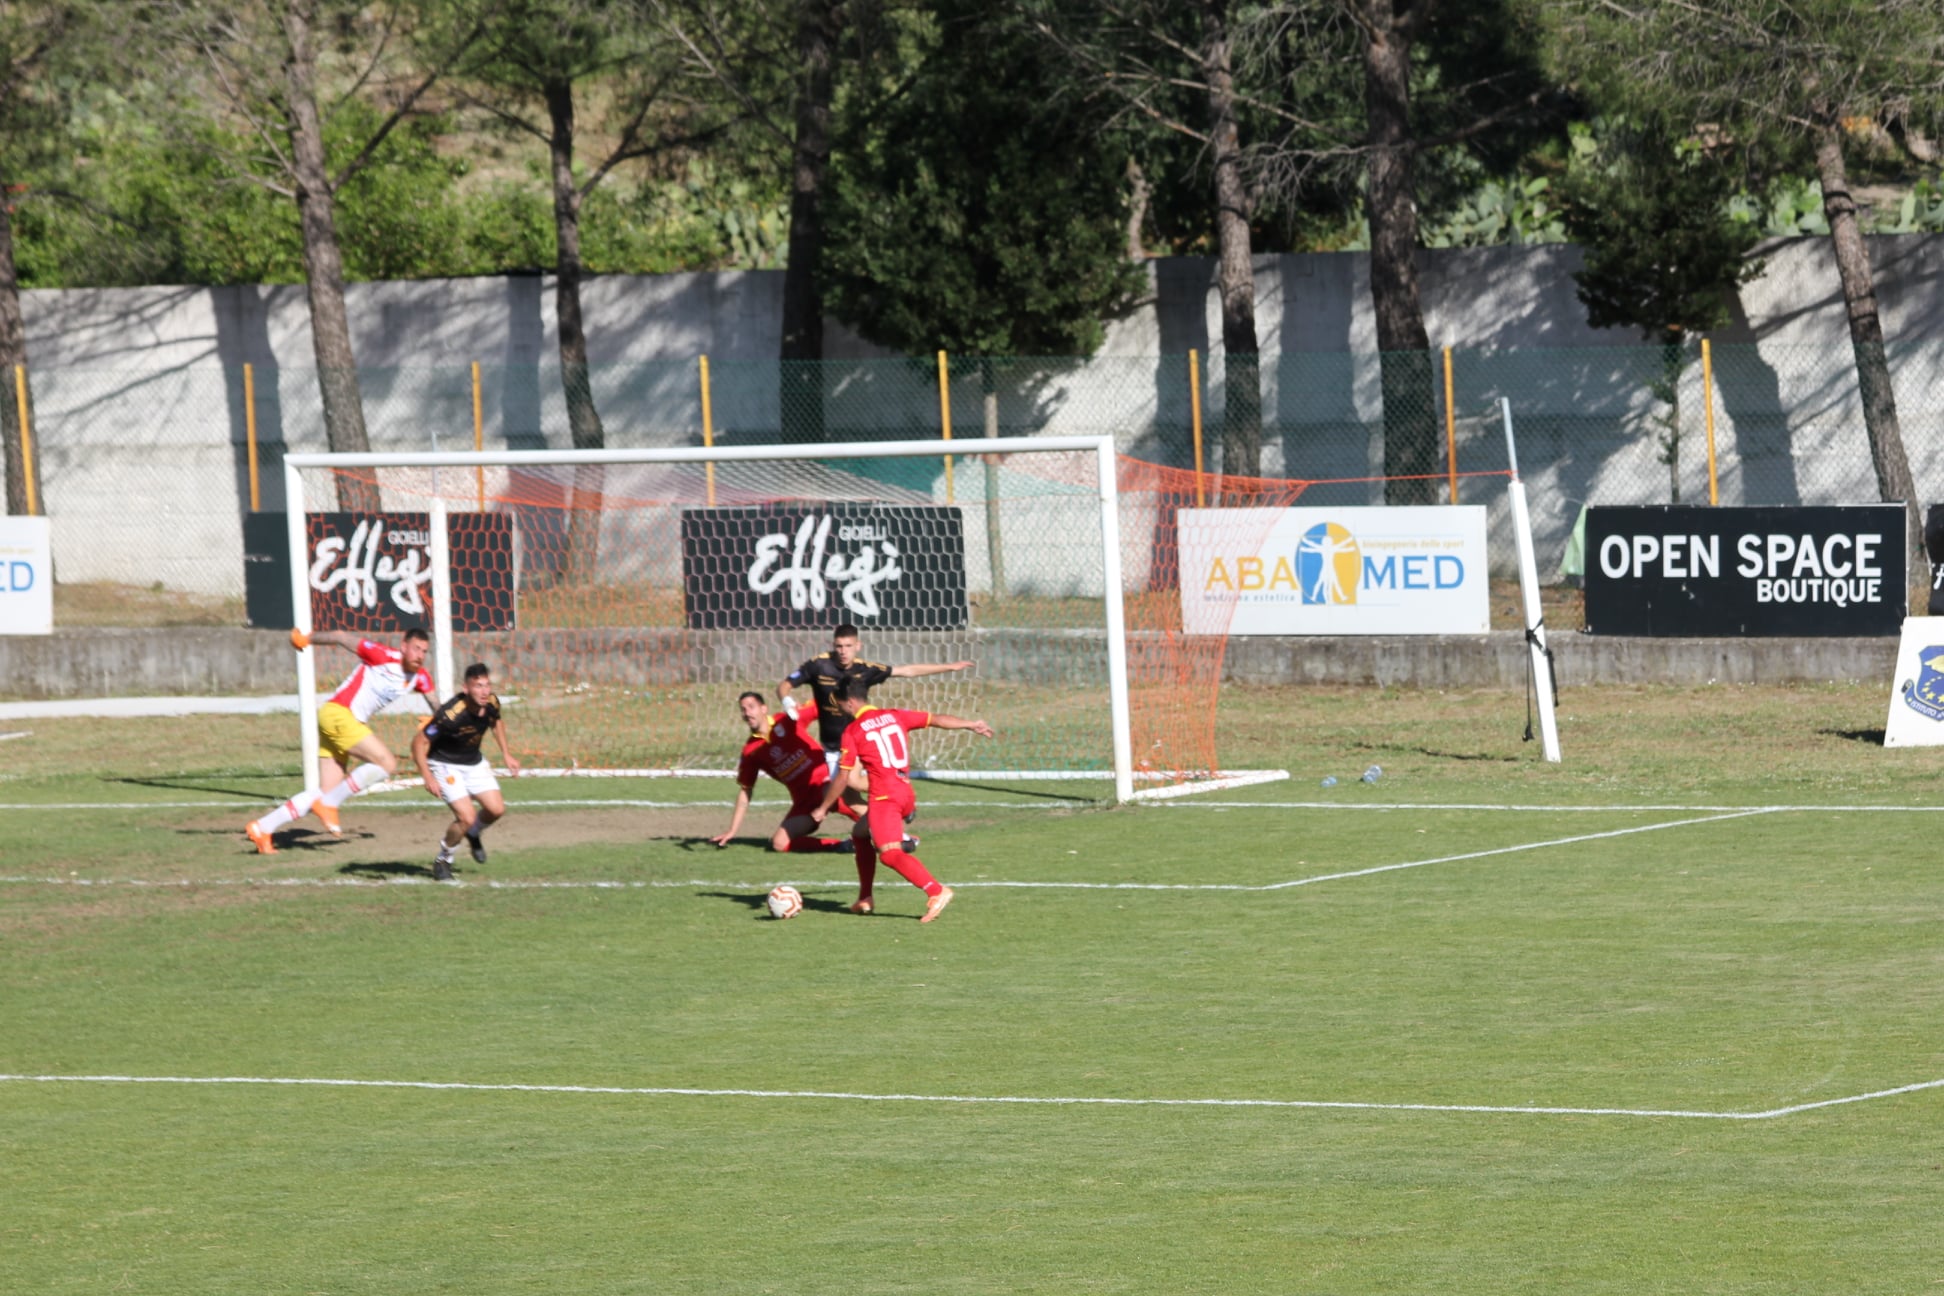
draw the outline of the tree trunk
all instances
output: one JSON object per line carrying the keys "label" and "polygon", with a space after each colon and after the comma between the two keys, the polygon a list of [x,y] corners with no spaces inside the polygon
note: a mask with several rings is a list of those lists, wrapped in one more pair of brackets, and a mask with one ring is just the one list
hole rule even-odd
{"label": "tree trunk", "polygon": [[1255,318],[1249,196],[1241,173],[1239,130],[1236,118],[1227,0],[1208,0],[1203,11],[1205,73],[1208,79],[1218,248],[1218,284],[1222,308],[1225,385],[1222,472],[1232,475],[1259,476],[1261,471],[1261,405],[1258,343]]}
{"label": "tree trunk", "polygon": [[[322,128],[315,99],[316,72],[312,42],[315,14],[313,0],[289,0],[281,12],[286,45],[284,112],[291,142],[291,169],[300,221],[314,351],[328,446],[335,453],[362,453],[370,450],[345,302],[343,264],[334,222],[334,198],[327,169]],[[340,508],[359,512],[377,512],[381,507],[380,491],[365,475],[337,477],[336,485]]]}
{"label": "tree trunk", "polygon": [[[983,462],[985,509],[991,597],[996,600],[1007,598],[1001,525],[1001,506],[998,456],[984,455]],[[992,439],[1000,438],[999,397],[996,376],[991,358],[982,356],[980,363],[985,438]]]}
{"label": "tree trunk", "polygon": [[1856,204],[1848,186],[1839,125],[1833,109],[1825,114],[1817,135],[1817,161],[1826,215],[1846,305],[1866,428],[1881,499],[1905,504],[1910,587],[1929,586],[1928,558],[1923,543],[1923,512],[1906,456],[1895,395],[1888,368],[1871,266],[1858,221]]}
{"label": "tree trunk", "polygon": [[1662,373],[1661,383],[1663,398],[1668,408],[1662,442],[1662,457],[1669,470],[1670,504],[1681,503],[1680,464],[1680,446],[1682,434],[1680,402],[1680,385],[1685,365],[1684,338],[1680,329],[1663,330],[1661,345]]}
{"label": "tree trunk", "polygon": [[[592,394],[580,290],[582,271],[579,213],[582,199],[573,171],[575,124],[572,81],[550,81],[542,88],[550,119],[550,151],[556,233],[556,324],[563,385],[572,445],[575,450],[604,449],[604,429]],[[601,498],[605,472],[599,465],[583,465],[575,468],[566,560],[563,565],[564,579],[577,583],[593,579],[598,565]]]}
{"label": "tree trunk", "polygon": [[1418,236],[1414,188],[1414,144],[1411,138],[1409,88],[1411,32],[1430,0],[1396,0],[1369,0],[1363,53],[1369,147],[1368,206],[1371,239],[1370,276],[1380,362],[1384,431],[1385,500],[1392,504],[1433,504],[1439,460],[1434,376],[1415,265]]}
{"label": "tree trunk", "polygon": [[[14,379],[19,365],[23,371],[27,360],[24,325],[20,305],[11,226],[11,210],[4,200],[4,186],[0,184],[0,365],[5,371],[0,377],[0,442],[4,442],[5,514],[25,515],[33,511],[45,514],[47,505],[40,488],[37,456],[30,492],[29,476],[18,416],[18,395]],[[29,510],[30,494],[36,507]]]}
{"label": "tree trunk", "polygon": [[843,21],[843,0],[800,0],[795,40],[798,76],[791,172],[791,212],[784,283],[780,386],[782,439],[786,442],[820,442],[826,439],[821,366],[823,343],[823,298],[817,269],[823,241],[823,191],[829,162],[834,50]]}

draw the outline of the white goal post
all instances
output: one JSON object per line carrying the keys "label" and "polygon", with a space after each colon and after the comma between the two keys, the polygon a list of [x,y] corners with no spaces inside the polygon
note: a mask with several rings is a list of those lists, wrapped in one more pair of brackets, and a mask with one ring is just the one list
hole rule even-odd
{"label": "white goal post", "polygon": [[[509,451],[434,453],[290,454],[284,460],[293,619],[297,629],[309,635],[315,627],[307,528],[306,470],[384,473],[402,470],[463,470],[469,498],[473,469],[564,470],[652,465],[709,465],[712,503],[715,468],[740,464],[814,465],[817,461],[945,460],[955,455],[1089,456],[1094,469],[1087,487],[1097,507],[1099,579],[1106,655],[1108,730],[1111,740],[1111,773],[1117,801],[1135,800],[1136,767],[1132,749],[1126,624],[1116,449],[1111,436],[983,439],[972,444],[936,440],[586,451]],[[447,496],[435,487],[411,511],[428,513],[431,525],[433,670],[441,698],[456,690],[452,601],[452,567]],[[314,720],[318,699],[315,652],[307,649],[298,654],[298,688],[306,787],[316,791],[319,742]],[[337,508],[334,499],[318,511]]]}

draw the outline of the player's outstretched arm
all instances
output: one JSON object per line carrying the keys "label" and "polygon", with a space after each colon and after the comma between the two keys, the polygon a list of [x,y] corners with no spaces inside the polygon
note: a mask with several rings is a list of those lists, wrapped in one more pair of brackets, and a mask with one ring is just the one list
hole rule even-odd
{"label": "player's outstretched arm", "polygon": [[294,628],[289,634],[294,648],[300,651],[307,647],[332,646],[355,652],[357,643],[363,637],[344,631],[315,631],[307,635]]}
{"label": "player's outstretched arm", "polygon": [[419,728],[412,737],[411,754],[427,792],[436,799],[443,800],[436,780],[429,768],[429,751],[431,739],[424,728]]}
{"label": "player's outstretched arm", "polygon": [[738,793],[730,825],[726,832],[708,839],[719,848],[725,848],[741,828],[751,799],[751,792],[748,787],[739,785]]}
{"label": "player's outstretched arm", "polygon": [[849,783],[848,771],[840,767],[837,776],[828,780],[825,786],[822,801],[810,814],[814,824],[821,825],[844,792]]}
{"label": "player's outstretched arm", "polygon": [[934,713],[930,718],[930,727],[936,728],[969,730],[983,737],[991,738],[995,736],[995,732],[987,721],[980,719],[965,719],[953,716]]}
{"label": "player's outstretched arm", "polygon": [[975,664],[970,661],[959,661],[950,663],[915,663],[902,665],[892,668],[890,675],[895,678],[910,678],[962,671],[968,669]]}
{"label": "player's outstretched arm", "polygon": [[495,722],[493,733],[502,754],[503,762],[511,777],[518,777],[521,772],[521,764],[511,751],[505,721],[502,719]]}

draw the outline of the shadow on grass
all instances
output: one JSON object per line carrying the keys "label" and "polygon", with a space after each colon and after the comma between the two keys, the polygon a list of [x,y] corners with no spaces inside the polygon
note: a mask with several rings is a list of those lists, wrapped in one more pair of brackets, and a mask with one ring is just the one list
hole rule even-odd
{"label": "shadow on grass", "polygon": [[[1080,807],[1109,805],[1109,799],[1077,796],[1063,792],[1042,792],[1028,791],[1012,786],[998,785],[936,777],[928,777],[914,782],[922,794],[924,786],[986,791],[1037,799],[1068,802]],[[1113,775],[1109,773],[1102,777],[1107,781],[1111,781]]]}
{"label": "shadow on grass", "polygon": [[[716,891],[707,891],[697,893],[704,897],[730,900],[752,911],[754,915],[769,921],[766,907],[767,892],[751,893]],[[847,902],[806,895],[803,902],[805,912],[831,913],[849,916],[864,916],[850,914]]]}
{"label": "shadow on grass", "polygon": [[[364,862],[346,864],[337,871],[343,875],[368,878],[409,877],[431,877],[433,872],[431,865],[410,864],[393,862]],[[455,862],[454,869],[456,875],[460,870]]]}
{"label": "shadow on grass", "polygon": [[231,796],[258,803],[272,802],[277,799],[274,793],[261,789],[245,790],[232,787],[213,786],[207,783],[201,783],[163,779],[121,777],[104,779],[104,782],[166,790],[182,791]]}
{"label": "shadow on grass", "polygon": [[[376,834],[348,829],[342,837],[334,837],[324,831],[286,828],[278,831],[274,836],[280,853],[287,850],[310,851],[322,850],[343,842],[372,839]],[[241,829],[217,828],[184,828],[169,829],[174,835],[238,839],[248,842]]]}
{"label": "shadow on grass", "polygon": [[1822,736],[1836,737],[1852,741],[1866,743],[1873,746],[1882,746],[1885,738],[1886,729],[1878,727],[1858,729],[1820,729],[1816,732]]}

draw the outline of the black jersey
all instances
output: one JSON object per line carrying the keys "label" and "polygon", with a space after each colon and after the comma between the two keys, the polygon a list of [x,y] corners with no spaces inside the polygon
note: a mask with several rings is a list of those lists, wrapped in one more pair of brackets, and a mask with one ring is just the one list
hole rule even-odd
{"label": "black jersey", "polygon": [[501,719],[496,695],[490,696],[482,709],[475,711],[469,697],[463,693],[453,697],[439,707],[424,730],[430,742],[428,760],[447,764],[472,765],[483,760],[481,748],[484,739]]}
{"label": "black jersey", "polygon": [[847,667],[840,667],[831,653],[826,652],[808,660],[786,678],[793,686],[806,684],[810,686],[818,710],[820,742],[825,751],[839,751],[843,733],[850,721],[838,702],[844,684],[860,679],[873,688],[892,677],[892,669],[879,663],[856,659]]}

